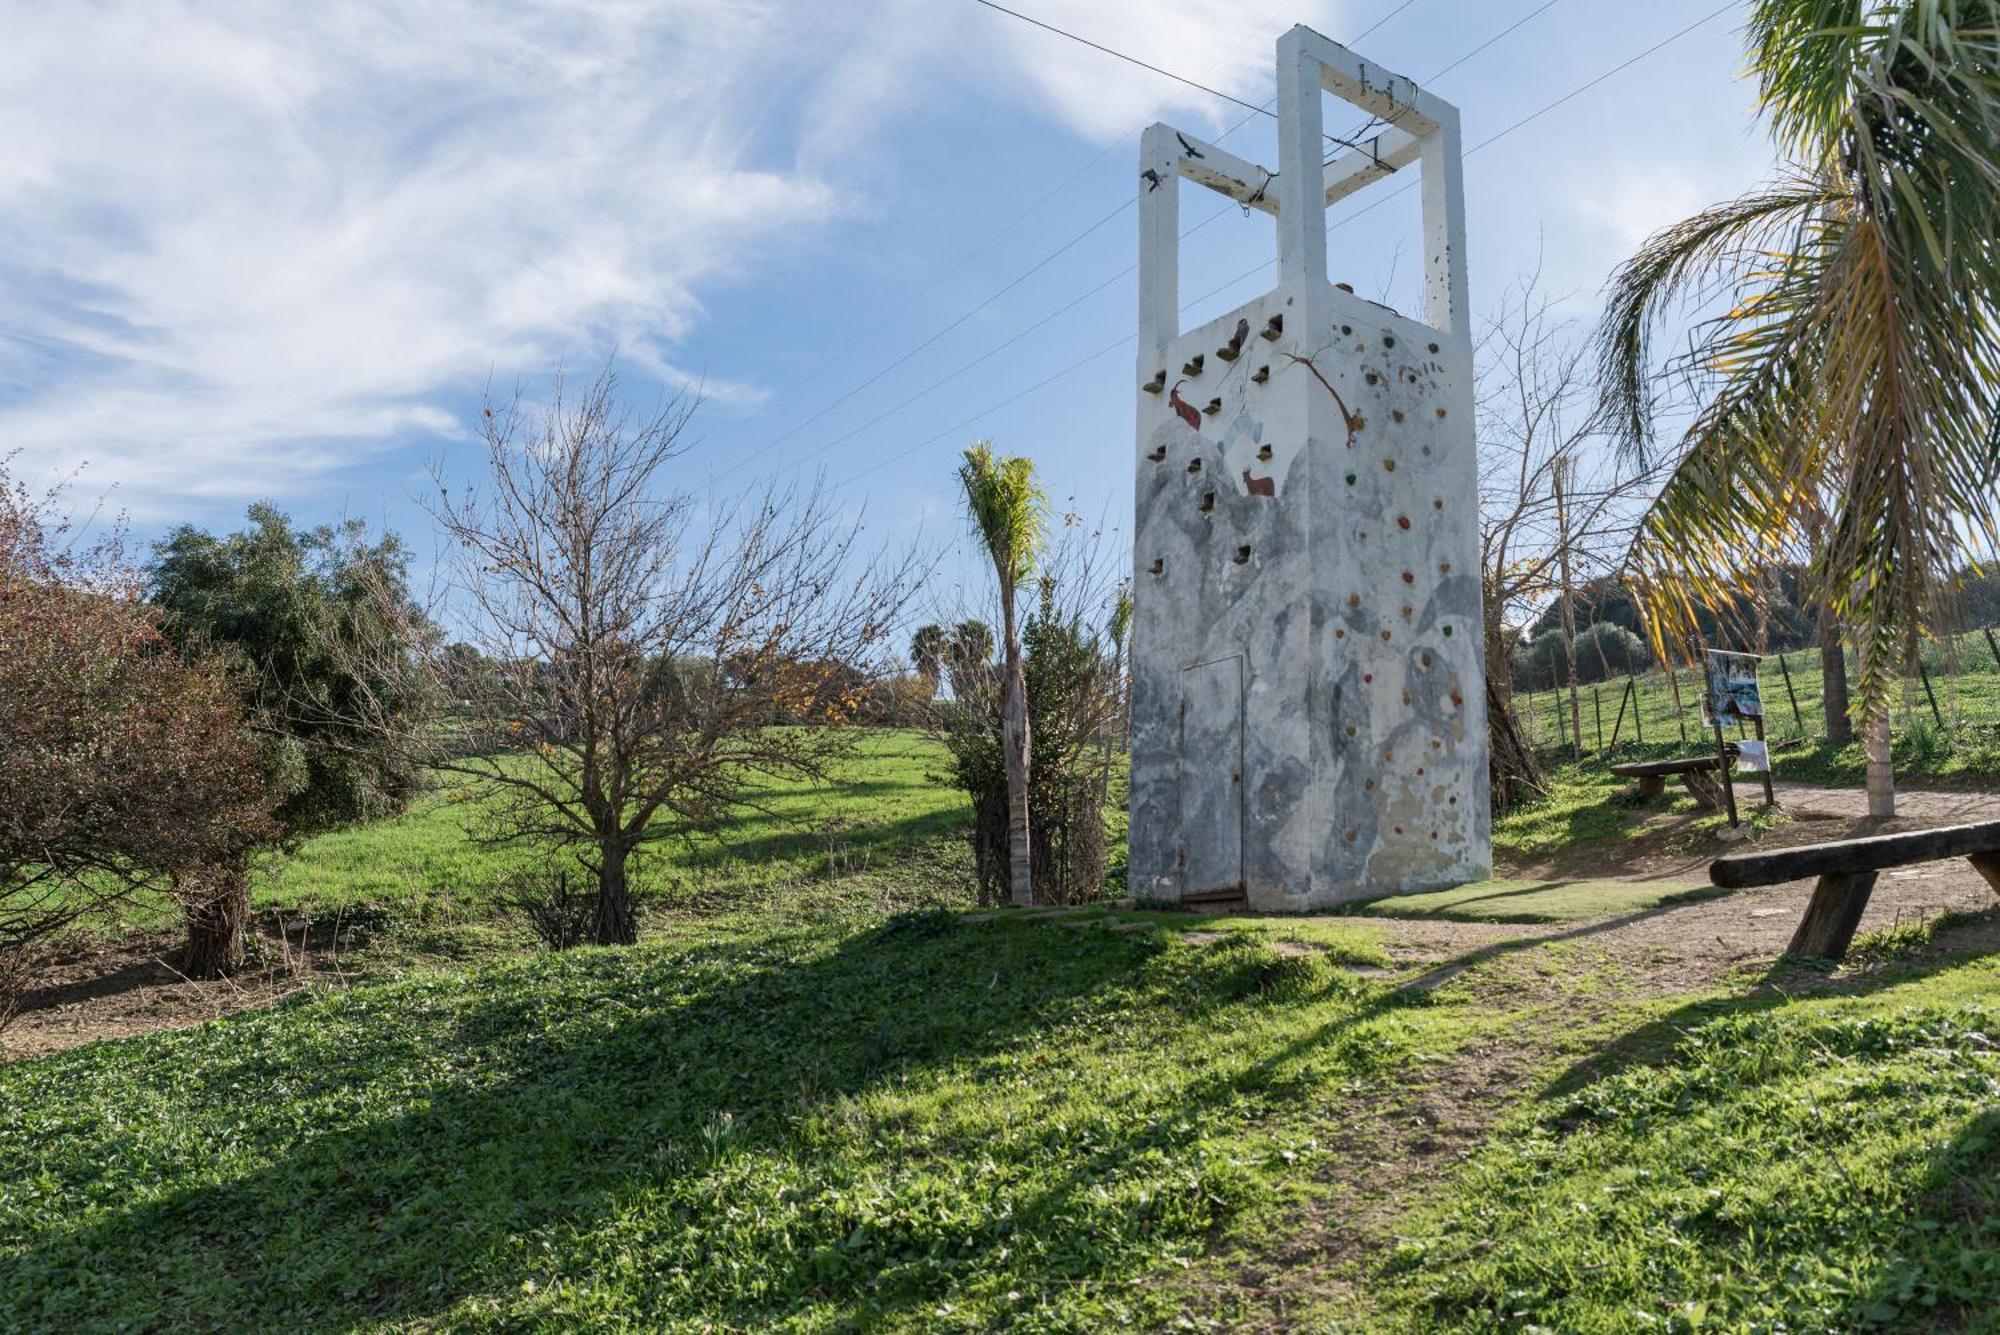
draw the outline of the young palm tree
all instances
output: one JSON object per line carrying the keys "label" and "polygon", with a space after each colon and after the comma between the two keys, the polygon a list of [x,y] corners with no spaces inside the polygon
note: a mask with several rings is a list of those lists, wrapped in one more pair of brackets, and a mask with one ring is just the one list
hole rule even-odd
{"label": "young palm tree", "polygon": [[1791,167],[1777,183],[1658,233],[1614,277],[1600,345],[1607,406],[1626,447],[1643,457],[1653,430],[1652,334],[1670,310],[1708,305],[1686,355],[1668,365],[1688,377],[1703,404],[1678,447],[1677,468],[1640,526],[1629,565],[1659,651],[1692,641],[1696,608],[1750,593],[1759,567],[1783,558],[1810,561],[1818,600],[1855,638],[1871,814],[1894,814],[1887,715],[1897,668],[1915,655],[1921,633],[1951,619],[1952,572],[1996,540],[1995,485],[2000,469],[1995,413],[2000,361],[2000,0],[1752,0],[1747,37],[1764,108]]}
{"label": "young palm tree", "polygon": [[971,527],[993,561],[1001,601],[1004,655],[1002,748],[1008,787],[1010,900],[1019,906],[1033,903],[1029,814],[1030,741],[1025,679],[1016,609],[1017,589],[1029,578],[1047,539],[1047,496],[1035,478],[1030,458],[994,455],[989,443],[981,440],[965,451],[959,474]]}

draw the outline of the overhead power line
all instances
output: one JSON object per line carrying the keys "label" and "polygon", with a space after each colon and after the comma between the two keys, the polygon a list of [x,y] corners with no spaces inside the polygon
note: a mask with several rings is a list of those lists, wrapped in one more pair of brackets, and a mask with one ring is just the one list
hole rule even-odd
{"label": "overhead power line", "polygon": [[[1726,0],[1720,6],[1626,60],[1557,98],[1464,150],[1462,157],[1470,157],[1661,50],[1738,6],[1735,0]],[[1330,225],[1335,228],[1353,222],[1416,188],[1419,182],[1410,182],[1377,198],[1364,207]],[[1275,258],[1261,262],[1223,286],[1230,286],[1276,264]]]}
{"label": "overhead power line", "polygon": [[[857,395],[964,323],[975,314],[1021,283],[1079,242],[1134,205],[1135,201],[1129,198],[1116,208],[1058,247],[1001,288],[829,404],[716,475],[718,480],[746,466]],[[1136,263],[1125,268],[976,357],[859,425],[813,449],[792,462],[790,467],[797,467],[828,452],[977,367],[1030,334],[1044,327],[1135,270]],[[1352,40],[1362,40],[1414,4],[1416,0],[1403,1]],[[1226,214],[1230,210],[1225,206],[1200,221],[1181,234],[1180,240],[1185,241]],[[1218,139],[1226,138],[1250,122],[1251,117],[1244,117],[1219,135]],[[1253,113],[1272,114],[1268,106],[1251,108]],[[1087,165],[1085,170],[1109,152],[1108,147]]]}
{"label": "overhead power line", "polygon": [[[858,385],[850,386],[846,392],[715,475],[718,480],[742,469],[853,398],[932,345],[1129,208],[1134,202],[1130,197],[1113,210],[1042,257],[1008,283],[908,350]],[[1091,169],[1122,142],[1122,138],[1103,149],[1021,213],[946,269],[947,274],[963,266]],[[843,340],[843,344],[779,394],[792,393],[847,354],[848,349],[865,342],[937,285],[935,280],[918,293],[890,311],[866,329]],[[1416,1],[1405,0],[1363,33],[1372,32]],[[1231,54],[1253,39],[1248,34],[1229,49]],[[1222,136],[1247,123],[1247,118]],[[763,407],[751,416],[762,415]]]}
{"label": "overhead power line", "polygon": [[[993,0],[973,0],[978,4],[1127,63],[1154,73],[1250,111],[1254,115],[1276,116],[1270,104],[1256,105],[1221,90],[1153,64],[1134,56],[1000,4]],[[1359,42],[1408,7],[1416,0],[1405,0],[1402,4],[1351,40]],[[1322,137],[1331,143],[1352,148],[1357,145],[1323,130]]]}
{"label": "overhead power line", "polygon": [[[1127,335],[1073,362],[1069,365],[1032,385],[1011,392],[1008,397],[929,437],[840,481],[833,489],[842,489],[867,476],[902,460],[926,447],[950,436],[1021,399],[1073,374],[1108,355],[1136,341],[1136,335]],[[1192,299],[1179,308],[1183,315],[1240,280],[1239,276]]]}
{"label": "overhead power line", "polygon": [[[890,408],[873,416],[856,427],[806,453],[792,463],[791,467],[796,467],[828,452],[832,449],[907,407],[980,365],[1002,350],[1016,343],[1029,334],[1047,325],[1063,314],[1074,308],[1087,298],[1094,295],[1118,280],[1134,272],[1137,267],[1135,263],[1112,275],[1079,297],[1066,303],[1055,311],[1038,319],[1000,344],[954,370],[935,380]],[[1437,77],[1459,67],[1520,27],[1529,20],[1553,7],[1560,0],[1546,0],[1539,7],[1464,54],[1447,66]],[[1182,233],[1179,239],[1183,242],[1226,215],[1233,206],[1225,204]],[[1404,2],[1362,33],[1361,38],[1375,30],[1410,6],[1415,0],[1404,0]],[[1095,231],[1111,218],[1116,216],[1126,208],[1132,207],[1134,201],[1128,199],[1125,203],[1105,217],[1092,224],[1086,232]],[[1217,139],[1224,139],[1239,130],[1250,121],[1253,117],[1244,117],[1224,131]],[[740,467],[760,456],[781,441],[772,441],[728,471],[734,471],[734,467]],[[893,369],[922,348],[913,350],[871,379],[870,383],[881,378],[881,374]],[[803,427],[838,405],[838,401],[799,426]],[[1255,269],[1231,281],[1236,282],[1259,270]],[[989,298],[987,302],[982,302],[974,311],[983,308],[993,298]],[[922,346],[926,346],[936,341],[934,336]],[[952,327],[962,323],[966,317],[961,317]],[[853,390],[840,401],[853,396]],[[1257,268],[1268,267],[1270,262],[1266,262]],[[1061,249],[1067,249],[1074,241],[1064,245]],[[1010,283],[1005,291],[1016,285],[1016,283]],[[798,427],[786,435],[796,434]],[[1268,112],[1268,108],[1258,108],[1258,110]],[[1038,269],[1046,260],[1034,266]],[[858,388],[866,388],[865,384]]]}
{"label": "overhead power line", "polygon": [[[1463,157],[1471,157],[1678,41],[1736,7],[1735,0],[1730,0],[1616,65],[1540,107],[1465,149]],[[835,486],[842,488],[947,437],[1098,360],[1135,339],[1129,335],[1090,354],[1033,385],[1011,391],[1007,398],[923,441],[842,480]],[[1239,283],[1275,265],[1276,259],[1265,260],[1182,305],[1183,315]],[[1345,226],[1417,187],[1414,181],[1377,198],[1368,205],[1330,224],[1330,229]],[[1447,68],[1451,70],[1557,2],[1549,1]],[[1004,347],[1058,317],[1084,298],[1078,298],[1010,339]],[[1084,295],[1089,296],[1137,269],[1131,265]],[[1226,206],[1183,235],[1182,239],[1228,212]],[[919,392],[917,398],[962,373],[968,366]],[[880,416],[848,433],[847,439],[881,420]],[[801,459],[801,463],[824,452],[827,446]],[[995,349],[977,359],[984,361]]]}
{"label": "overhead power line", "polygon": [[978,4],[1133,65],[1256,113],[1271,114],[1267,110],[1227,93],[1041,20],[999,4],[992,0],[973,0]]}
{"label": "overhead power line", "polygon": [[[716,475],[717,481],[744,468],[853,398],[969,320],[973,316],[1045,267],[1051,262],[1133,206],[1135,201],[1129,198],[1103,216],[1044,256],[1002,287],[962,313],[944,327],[936,331],[858,384],[849,387],[847,391],[809,416],[763,444],[749,454],[731,464]],[[1049,315],[1045,316],[999,345],[908,397],[895,406],[871,418],[860,426],[814,449],[793,462],[794,467],[826,452],[864,430],[969,371],[1000,351],[1018,341],[1027,334],[1050,323],[1053,319],[1078,305],[1084,298],[1073,300]],[[1403,1],[1351,40],[1358,42],[1379,29],[1414,4],[1416,0]],[[1248,107],[1253,116],[1241,119],[1217,136],[1218,140],[1227,138],[1242,128],[1257,114],[1272,115],[1271,103],[1259,108],[1237,100],[1237,105]],[[1185,240],[1226,214],[1229,209],[1225,206],[1201,221],[1181,235],[1181,240]],[[1085,299],[1137,269],[1134,264],[1105,280],[1084,294]],[[1057,187],[1057,192],[1098,161],[1110,151],[1109,146],[1064,182],[1063,186]],[[802,384],[841,355],[838,351],[796,384]],[[866,332],[871,334],[885,325],[895,312],[891,312]],[[1334,136],[1326,136],[1331,142],[1347,143]],[[1010,14],[1014,12],[996,5],[992,7]],[[972,253],[975,254],[994,238],[990,238]],[[1233,50],[1239,48],[1250,39],[1245,37]],[[1456,63],[1463,63],[1476,50]],[[1206,91],[1210,91],[1204,85],[1194,84]],[[1015,222],[1028,215],[1024,212]],[[865,339],[865,334],[852,341]],[[912,303],[905,303],[903,310]],[[988,0],[976,0],[984,4]],[[1490,45],[1495,38],[1484,45]],[[1557,0],[1549,0],[1550,5]]]}
{"label": "overhead power line", "polygon": [[858,395],[965,323],[980,311],[1018,286],[1131,207],[1133,201],[1127,200],[1050,252],[982,301],[971,307],[862,381],[850,387],[841,395],[716,475],[718,479],[741,469]]}

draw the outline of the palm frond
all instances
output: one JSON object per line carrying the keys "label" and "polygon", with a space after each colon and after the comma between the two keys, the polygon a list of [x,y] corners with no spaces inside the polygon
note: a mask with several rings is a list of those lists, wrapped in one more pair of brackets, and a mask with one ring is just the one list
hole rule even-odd
{"label": "palm frond", "polygon": [[1759,80],[1762,105],[1769,114],[1778,142],[1795,158],[1818,167],[1833,166],[1841,130],[1851,103],[1853,80],[1887,33],[1893,7],[1880,0],[1755,0],[1747,26],[1747,41]]}
{"label": "palm frond", "polygon": [[1839,196],[1836,188],[1819,179],[1797,176],[1777,182],[1765,190],[1716,207],[1657,233],[1613,277],[1598,334],[1599,370],[1605,420],[1622,449],[1643,460],[1653,435],[1655,369],[1652,349],[1653,335],[1664,314],[1690,299],[1712,294],[1721,285],[1735,286],[1751,279],[1774,245],[1807,225],[1814,214]]}
{"label": "palm frond", "polygon": [[1737,284],[1734,306],[1698,329],[1690,360],[1713,393],[1685,437],[1670,479],[1638,528],[1627,566],[1657,648],[1670,653],[1702,609],[1726,606],[1778,554],[1810,552],[1817,595],[1855,634],[1861,665],[1855,693],[1872,717],[1885,710],[1899,664],[1915,654],[1920,635],[1948,622],[1952,571],[2000,539],[2000,196],[2000,3],[1995,0],[1755,0],[1749,34],[1765,103],[1781,143],[1806,167],[1818,197],[1788,201],[1768,191],[1699,216],[1656,236],[1618,276],[1601,338],[1606,401],[1627,444],[1641,444],[1650,425],[1648,334],[1663,310],[1724,276]]}
{"label": "palm frond", "polygon": [[959,473],[968,519],[972,529],[990,555],[1004,591],[1012,591],[1028,578],[1047,543],[1049,508],[1047,495],[1035,477],[1032,460],[1024,456],[996,456],[989,442],[981,440],[967,449]]}

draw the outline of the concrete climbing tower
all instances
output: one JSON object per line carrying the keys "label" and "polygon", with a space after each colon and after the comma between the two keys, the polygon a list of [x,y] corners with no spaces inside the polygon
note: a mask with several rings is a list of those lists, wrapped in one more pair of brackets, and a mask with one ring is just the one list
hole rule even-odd
{"label": "concrete climbing tower", "polygon": [[[1294,910],[1475,880],[1490,874],[1490,838],[1473,409],[1458,111],[1316,32],[1296,26],[1278,41],[1279,164],[1276,174],[1160,123],[1147,130],[1142,147],[1130,889],[1140,897],[1187,901],[1245,899],[1251,909]],[[1421,320],[1401,314],[1328,283],[1325,207],[1411,165],[1420,165],[1426,296]],[[1185,333],[1178,326],[1178,179],[1184,177],[1277,218],[1278,285],[1230,313]],[[1325,162],[1322,89],[1387,124],[1379,134]]]}

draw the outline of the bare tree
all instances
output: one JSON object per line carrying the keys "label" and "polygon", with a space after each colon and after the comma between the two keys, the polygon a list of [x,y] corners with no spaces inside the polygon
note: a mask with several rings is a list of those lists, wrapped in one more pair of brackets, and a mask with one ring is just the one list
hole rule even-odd
{"label": "bare tree", "polygon": [[479,691],[458,705],[462,726],[481,738],[505,739],[500,749],[431,747],[431,764],[480,781],[496,795],[488,837],[573,852],[596,882],[589,939],[606,944],[631,943],[637,932],[631,877],[635,853],[661,840],[710,834],[732,813],[759,806],[759,790],[772,778],[821,780],[850,743],[844,728],[889,660],[886,643],[916,574],[913,558],[891,564],[858,552],[859,522],[839,520],[821,488],[768,488],[723,503],[671,489],[666,475],[699,403],[692,394],[674,396],[638,419],[619,408],[615,375],[609,367],[577,396],[559,378],[547,408],[489,404],[482,417],[489,472],[484,483],[456,495],[439,474],[432,512],[455,551],[445,574],[450,618],[463,627],[466,643],[423,656],[434,681],[454,680],[474,655],[484,664]]}
{"label": "bare tree", "polygon": [[1560,301],[1541,292],[1538,274],[1528,274],[1487,321],[1477,346],[1484,627],[1496,800],[1511,802],[1542,790],[1539,767],[1518,733],[1509,663],[1535,613],[1562,598],[1574,737],[1577,714],[1573,592],[1577,583],[1615,572],[1655,474],[1621,471],[1601,441],[1601,421],[1585,332],[1556,311]]}

